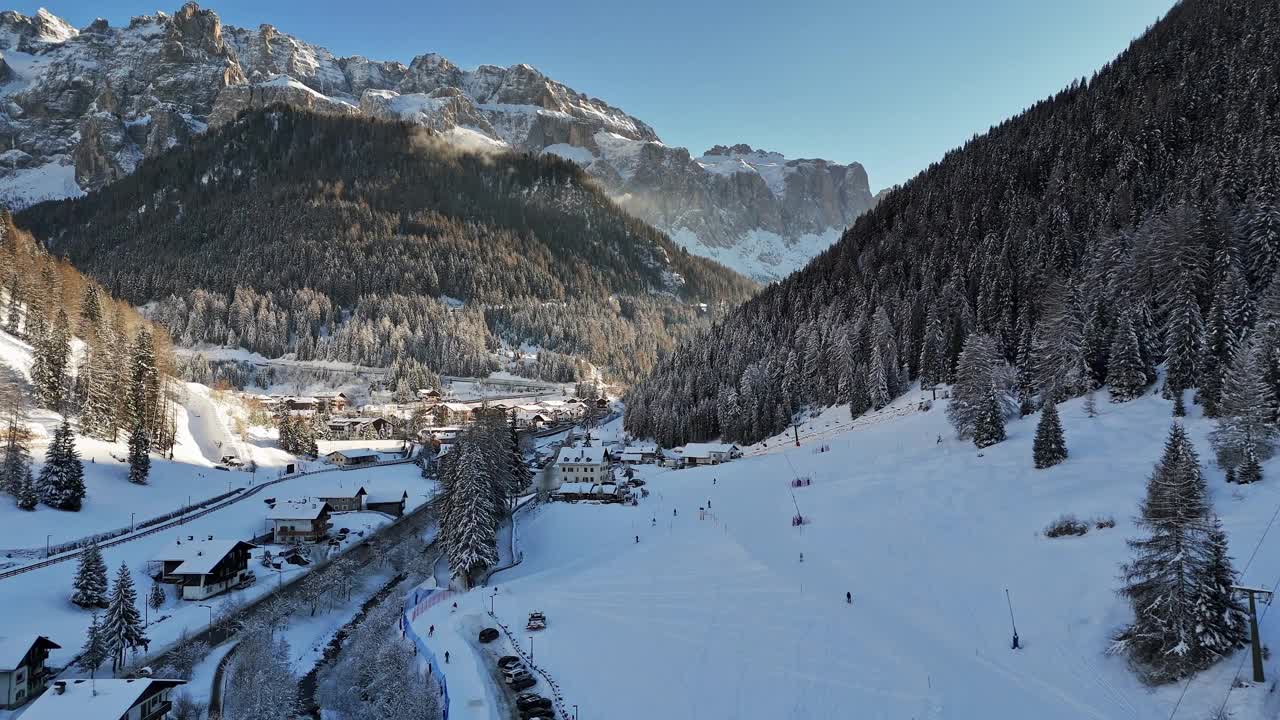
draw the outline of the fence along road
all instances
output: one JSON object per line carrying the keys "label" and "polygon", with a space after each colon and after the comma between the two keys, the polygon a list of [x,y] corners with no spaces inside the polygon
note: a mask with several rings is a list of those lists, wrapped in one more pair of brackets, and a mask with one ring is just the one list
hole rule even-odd
{"label": "fence along road", "polygon": [[[99,543],[99,549],[109,548],[171,529],[225,508],[253,496],[266,488],[281,482],[306,476],[336,471],[340,468],[325,468],[320,470],[306,471],[282,476],[276,479],[261,483],[236,495],[193,514],[185,514],[173,520],[142,531]],[[84,552],[85,547],[23,566],[0,572],[0,581],[49,566],[77,558]],[[407,458],[357,466],[352,469],[361,469],[409,463],[413,461],[412,454]]]}

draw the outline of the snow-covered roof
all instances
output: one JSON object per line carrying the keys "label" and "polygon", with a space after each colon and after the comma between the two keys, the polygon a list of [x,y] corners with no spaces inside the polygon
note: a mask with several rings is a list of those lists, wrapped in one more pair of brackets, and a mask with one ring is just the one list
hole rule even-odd
{"label": "snow-covered roof", "polygon": [[730,453],[736,449],[735,445],[720,443],[689,443],[683,449],[681,453],[685,458],[708,458],[714,453]]}
{"label": "snow-covered roof", "polygon": [[309,487],[308,490],[313,497],[321,499],[330,498],[351,498],[361,494],[367,495],[368,491],[361,485],[349,483],[346,484],[335,483],[316,487]]}
{"label": "snow-covered roof", "polygon": [[366,448],[355,448],[351,449],[333,450],[325,456],[328,458],[332,458],[336,456],[352,459],[371,456],[375,457],[381,454],[377,450]]}
{"label": "snow-covered roof", "polygon": [[656,454],[658,449],[656,444],[633,444],[625,447],[622,451],[624,455],[632,453],[641,454]]}
{"label": "snow-covered roof", "polygon": [[[220,562],[236,547],[244,541],[220,541],[226,544],[225,549],[220,550],[212,544],[219,541],[213,541],[208,544],[213,546],[184,561],[169,574],[176,575],[204,575],[212,572],[216,565]],[[242,543],[251,547],[257,547],[247,543]]]}
{"label": "snow-covered roof", "polygon": [[82,720],[114,719],[123,717],[153,686],[170,687],[185,684],[184,680],[140,678],[136,679],[79,679],[66,681],[65,690],[60,694],[52,687],[36,699],[22,715],[24,720],[66,720],[73,717]]}
{"label": "snow-covered roof", "polygon": [[595,486],[595,483],[585,482],[567,482],[560,485],[557,492],[565,494],[590,494]]}
{"label": "snow-covered roof", "polygon": [[313,520],[319,518],[323,512],[331,508],[321,500],[312,498],[305,500],[297,500],[279,501],[268,515],[268,519],[279,520]]}
{"label": "snow-covered roof", "polygon": [[595,445],[590,447],[569,447],[561,448],[557,457],[557,464],[589,464],[598,465],[604,463],[607,457],[607,449],[601,446]]}
{"label": "snow-covered roof", "polygon": [[152,560],[158,562],[180,562],[185,563],[206,556],[215,556],[218,560],[223,557],[242,541],[234,539],[217,539],[206,536],[180,540],[168,545],[164,549],[152,556]]}
{"label": "snow-covered roof", "polygon": [[453,412],[468,412],[472,410],[471,406],[463,403],[447,402],[439,405]]}
{"label": "snow-covered roof", "polygon": [[367,495],[366,500],[366,504],[397,503],[407,498],[407,490],[401,489],[396,491],[378,491]]}
{"label": "snow-covered roof", "polygon": [[0,671],[15,670],[21,663],[33,646],[42,641],[47,648],[54,649],[62,647],[42,636],[32,633],[24,633],[8,636],[0,636]]}

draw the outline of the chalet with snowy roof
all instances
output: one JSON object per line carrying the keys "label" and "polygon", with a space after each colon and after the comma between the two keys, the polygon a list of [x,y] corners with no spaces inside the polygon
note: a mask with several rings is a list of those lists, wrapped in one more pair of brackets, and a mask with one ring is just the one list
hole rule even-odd
{"label": "chalet with snowy roof", "polygon": [[[358,511],[364,508],[365,499],[368,494],[364,486],[350,483],[335,483],[328,486],[309,488],[314,497],[327,503],[330,507],[332,512],[341,512]],[[336,452],[326,456],[333,463],[340,464],[331,457],[340,453]]]}
{"label": "chalet with snowy roof", "polygon": [[653,463],[658,459],[659,451],[656,444],[634,444],[624,447],[620,454],[620,460],[625,463],[632,464],[646,464]]}
{"label": "chalet with snowy roof", "polygon": [[321,412],[328,414],[336,413],[345,411],[349,405],[349,397],[344,393],[339,392],[335,393],[318,394],[314,396],[316,403],[316,409]]}
{"label": "chalet with snowy roof", "polygon": [[46,637],[34,634],[15,634],[0,637],[0,709],[11,709],[21,706],[44,691],[51,675],[45,665],[50,650],[62,648]]}
{"label": "chalet with snowy roof", "polygon": [[317,498],[309,498],[302,500],[285,500],[277,502],[267,515],[273,524],[273,539],[275,543],[280,544],[303,542],[316,542],[325,538],[331,525],[328,520],[333,509],[326,502]]}
{"label": "chalet with snowy roof", "polygon": [[348,439],[370,437],[385,437],[390,431],[390,423],[383,417],[340,417],[338,418],[330,418],[326,423],[327,428],[334,439]]}
{"label": "chalet with snowy roof", "polygon": [[203,600],[252,581],[253,573],[248,568],[250,553],[256,546],[248,542],[232,539],[199,538],[188,536],[164,549],[152,558],[152,562],[159,566],[156,579],[161,582],[177,584],[179,595],[184,600]]}
{"label": "chalet with snowy roof", "polygon": [[598,446],[566,447],[561,448],[556,458],[556,467],[561,482],[584,482],[595,483],[602,482],[610,478],[610,455],[608,449]]}
{"label": "chalet with snowy roof", "polygon": [[187,682],[179,679],[144,678],[131,679],[80,679],[55,681],[50,690],[39,697],[22,715],[23,720],[162,720],[168,716],[172,708],[172,690]]}
{"label": "chalet with snowy roof", "polygon": [[417,392],[417,396],[420,400],[427,401],[438,400],[443,397],[443,396],[440,390],[435,388],[430,388],[428,389],[419,389]]}
{"label": "chalet with snowy roof", "polygon": [[365,499],[365,509],[390,515],[396,517],[402,516],[407,506],[408,492],[402,489],[398,491],[375,491],[368,494]]}
{"label": "chalet with snowy roof", "polygon": [[[372,464],[379,462],[381,455],[378,451],[366,448],[353,448],[333,451],[325,455],[326,461],[341,467],[349,467]],[[334,510],[340,510],[344,509],[334,505]]]}
{"label": "chalet with snowy roof", "polygon": [[740,449],[736,445],[720,443],[690,443],[679,452],[679,456],[685,465],[711,465],[720,464],[742,456]]}
{"label": "chalet with snowy roof", "polygon": [[474,407],[465,403],[448,402],[438,404],[435,409],[437,425],[457,425],[469,423],[473,418]]}

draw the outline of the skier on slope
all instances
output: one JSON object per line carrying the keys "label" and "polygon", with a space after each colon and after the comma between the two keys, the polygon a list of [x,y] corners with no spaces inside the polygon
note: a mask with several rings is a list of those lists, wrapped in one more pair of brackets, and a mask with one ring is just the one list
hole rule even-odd
{"label": "skier on slope", "polygon": [[846,600],[847,604],[852,604],[852,597],[850,592],[846,592]]}
{"label": "skier on slope", "polygon": [[450,655],[449,651],[445,651],[444,655],[445,663],[448,664],[450,659]]}
{"label": "skier on slope", "polygon": [[428,637],[432,637],[434,633],[434,625],[429,625]]}
{"label": "skier on slope", "polygon": [[639,544],[639,538],[637,534],[635,537],[635,543]]}

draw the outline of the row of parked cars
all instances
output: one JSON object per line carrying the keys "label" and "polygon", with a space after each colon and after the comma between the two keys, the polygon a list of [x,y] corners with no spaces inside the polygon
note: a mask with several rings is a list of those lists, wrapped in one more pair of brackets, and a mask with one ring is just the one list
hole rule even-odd
{"label": "row of parked cars", "polygon": [[551,700],[535,693],[523,692],[537,683],[534,678],[518,656],[502,656],[497,662],[498,669],[502,672],[505,683],[518,693],[516,700],[516,706],[522,720],[541,720],[555,718],[555,713]]}

